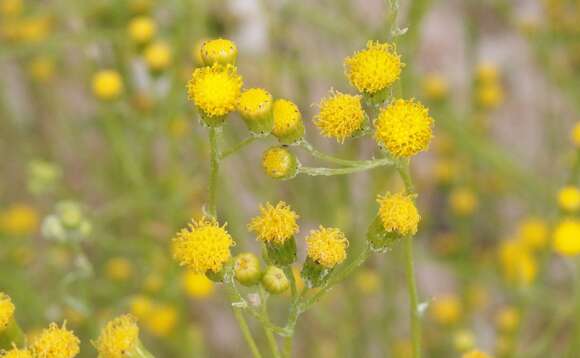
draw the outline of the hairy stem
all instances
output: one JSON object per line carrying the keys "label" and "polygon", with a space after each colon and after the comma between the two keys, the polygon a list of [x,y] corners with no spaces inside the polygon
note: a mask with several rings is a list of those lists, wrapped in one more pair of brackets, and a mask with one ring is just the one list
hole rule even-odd
{"label": "hairy stem", "polygon": [[217,185],[219,170],[219,160],[218,133],[221,129],[217,129],[212,127],[209,130],[210,158],[210,173],[209,186],[208,209],[208,213],[212,216],[217,219]]}

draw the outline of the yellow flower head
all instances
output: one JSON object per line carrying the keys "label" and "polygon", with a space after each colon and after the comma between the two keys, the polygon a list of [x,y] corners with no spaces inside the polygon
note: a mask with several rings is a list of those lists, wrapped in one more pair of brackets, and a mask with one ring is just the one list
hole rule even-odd
{"label": "yellow flower head", "polygon": [[574,127],[571,133],[571,136],[572,142],[575,147],[580,149],[580,122],[577,122]]}
{"label": "yellow flower head", "polygon": [[492,358],[491,356],[481,351],[477,350],[472,350],[468,352],[463,354],[462,357],[463,358]]}
{"label": "yellow flower head", "polygon": [[431,306],[431,315],[434,320],[438,323],[444,325],[451,325],[457,323],[461,317],[462,313],[462,306],[458,296],[449,294],[438,298],[434,300]]}
{"label": "yellow flower head", "polygon": [[135,18],[130,21],[128,27],[128,31],[130,38],[138,44],[142,44],[146,43],[151,40],[157,31],[157,27],[155,23],[152,18],[145,16],[140,16]]}
{"label": "yellow flower head", "polygon": [[393,232],[405,236],[412,236],[416,234],[418,227],[421,218],[415,205],[412,196],[399,193],[393,194],[387,193],[386,195],[378,197],[377,201],[380,205],[379,210],[379,215],[384,227],[387,232]]}
{"label": "yellow flower head", "polygon": [[31,206],[23,204],[15,204],[0,212],[0,229],[6,233],[6,234],[18,236],[32,234],[37,229],[39,220],[37,211]]}
{"label": "yellow flower head", "polygon": [[364,269],[366,270],[361,270],[357,273],[356,278],[356,284],[359,291],[361,293],[364,295],[369,295],[374,293],[378,291],[381,285],[381,276],[374,270],[368,269]]}
{"label": "yellow flower head", "polygon": [[324,98],[320,103],[320,112],[315,118],[315,124],[321,131],[323,136],[335,138],[342,143],[347,138],[353,135],[362,128],[366,117],[361,101],[361,96],[344,94],[337,91],[332,91],[330,97]]}
{"label": "yellow flower head", "polygon": [[119,97],[123,90],[123,81],[120,75],[117,71],[111,70],[103,70],[96,73],[93,78],[92,85],[93,92],[95,96],[99,99],[104,100],[111,100],[115,99]]}
{"label": "yellow flower head", "polygon": [[134,317],[130,315],[123,315],[108,322],[101,332],[98,340],[93,344],[99,353],[99,358],[121,358],[130,356],[137,346],[139,333],[139,328]]}
{"label": "yellow flower head", "polygon": [[55,67],[55,61],[51,57],[45,56],[40,56],[33,59],[28,65],[28,72],[31,77],[35,80],[42,83],[50,81],[54,77]]}
{"label": "yellow flower head", "polygon": [[0,1],[0,15],[7,17],[14,17],[21,14],[23,7],[23,0],[4,0]]}
{"label": "yellow flower head", "polygon": [[514,240],[507,240],[502,242],[499,248],[499,258],[504,277],[507,281],[516,283],[518,284],[527,285],[534,281],[536,277],[538,269],[537,262],[533,255],[529,252],[528,248],[522,245],[521,242]]}
{"label": "yellow flower head", "polygon": [[305,129],[302,120],[302,115],[295,103],[285,99],[278,99],[274,101],[273,112],[274,125],[272,130],[272,134],[281,140],[284,139],[288,139],[285,141],[289,144],[294,141],[301,138],[304,134]]}
{"label": "yellow flower head", "polygon": [[312,230],[306,239],[307,247],[307,256],[313,261],[327,268],[332,268],[346,259],[346,249],[348,246],[348,241],[344,233],[339,228],[327,228],[320,226],[318,230]]}
{"label": "yellow flower head", "polygon": [[499,78],[499,73],[498,69],[496,65],[490,62],[485,62],[478,65],[476,69],[476,80],[485,83],[490,83],[497,82]]}
{"label": "yellow flower head", "polygon": [[79,345],[80,341],[74,334],[72,331],[67,330],[65,324],[61,327],[57,326],[55,323],[51,323],[48,328],[44,329],[40,334],[33,338],[30,345],[30,349],[35,358],[71,358],[76,356],[80,350]]}
{"label": "yellow flower head", "polygon": [[14,315],[15,307],[11,300],[9,296],[2,292],[0,292],[0,332],[4,330],[8,326]]}
{"label": "yellow flower head", "polygon": [[520,314],[518,310],[514,307],[508,306],[509,307],[504,307],[496,314],[495,319],[496,324],[498,328],[501,332],[505,332],[507,333],[514,332],[518,326],[520,321]]}
{"label": "yellow flower head", "polygon": [[503,101],[504,97],[504,92],[502,87],[500,83],[494,83],[486,83],[479,85],[476,91],[476,95],[478,103],[484,108],[490,109],[494,109],[498,107]]}
{"label": "yellow flower head", "polygon": [[409,157],[427,149],[432,136],[433,119],[429,116],[428,109],[418,102],[413,100],[407,100],[399,99],[382,109],[375,123],[376,129],[375,137],[378,142],[386,147],[387,150],[396,157]]}
{"label": "yellow flower head", "polygon": [[271,94],[265,90],[261,88],[252,88],[245,91],[240,95],[238,105],[238,110],[243,117],[249,119],[256,118],[265,113],[271,111],[273,103],[273,99]]}
{"label": "yellow flower head", "polygon": [[548,239],[548,227],[545,221],[539,218],[528,218],[521,222],[519,226],[517,235],[518,239],[522,241],[525,245],[531,249],[539,249],[543,248],[546,244]]}
{"label": "yellow flower head", "polygon": [[563,188],[559,191],[558,196],[558,202],[561,209],[566,211],[573,212],[580,210],[580,190],[578,187],[569,185]]}
{"label": "yellow flower head", "polygon": [[426,98],[433,100],[440,100],[446,97],[449,89],[447,80],[443,76],[439,74],[434,73],[426,75],[423,81],[423,91]]}
{"label": "yellow flower head", "polygon": [[188,96],[201,111],[205,115],[209,117],[221,117],[235,110],[240,95],[242,84],[242,78],[238,74],[235,66],[215,64],[210,67],[203,67],[195,69],[191,79],[188,84]]}
{"label": "yellow flower head", "polygon": [[193,298],[202,298],[210,296],[214,290],[214,283],[209,279],[205,275],[188,271],[183,274],[182,280],[182,284],[186,293]]}
{"label": "yellow flower head", "polygon": [[394,45],[386,43],[381,43],[377,41],[369,41],[366,48],[345,59],[345,65],[346,75],[353,86],[360,92],[372,95],[386,88],[396,81],[399,77],[403,66],[401,62],[400,57],[397,53]]}
{"label": "yellow flower head", "polygon": [[114,281],[124,281],[128,280],[131,276],[133,272],[133,267],[130,261],[123,257],[115,257],[108,260],[105,267],[107,277]]}
{"label": "yellow flower head", "polygon": [[167,43],[163,42],[154,42],[145,49],[144,54],[145,61],[151,70],[156,71],[160,71],[165,69],[171,65],[172,59],[172,52],[171,48]]}
{"label": "yellow flower head", "polygon": [[31,352],[27,349],[21,349],[14,347],[8,351],[0,352],[0,357],[3,358],[33,358],[33,356]]}
{"label": "yellow flower head", "polygon": [[151,312],[153,305],[152,300],[146,296],[141,295],[137,295],[132,297],[129,304],[131,313],[137,317],[141,319],[147,316]]}
{"label": "yellow flower head", "polygon": [[298,232],[299,228],[296,221],[299,216],[291,209],[289,205],[282,201],[280,201],[274,206],[268,202],[260,207],[261,215],[252,219],[248,226],[248,229],[256,233],[258,239],[265,242],[281,245],[287,240],[291,238]]}
{"label": "yellow flower head", "polygon": [[223,225],[220,227],[216,219],[203,217],[199,221],[192,220],[189,227],[180,231],[173,240],[173,254],[174,258],[181,266],[185,266],[193,272],[203,274],[209,271],[216,273],[220,272],[224,264],[231,258],[230,247],[234,245],[234,241]]}
{"label": "yellow flower head", "polygon": [[178,320],[178,313],[176,309],[171,305],[162,304],[158,305],[155,305],[152,309],[149,316],[143,322],[147,329],[154,335],[160,337],[164,337],[168,335],[172,332],[176,325]]}
{"label": "yellow flower head", "polygon": [[451,208],[456,215],[463,216],[467,216],[472,215],[478,206],[478,199],[475,193],[470,189],[466,187],[461,187],[453,190],[450,195],[449,201]]}
{"label": "yellow flower head", "polygon": [[201,46],[200,51],[201,58],[205,64],[209,66],[215,63],[228,64],[235,64],[238,52],[237,48],[234,42],[229,40],[220,38],[220,39],[209,40],[204,42]]}
{"label": "yellow flower head", "polygon": [[558,253],[565,256],[575,256],[580,254],[580,220],[575,218],[569,218],[561,221],[557,226],[554,232],[553,237],[554,240],[553,245],[554,250]]}
{"label": "yellow flower head", "polygon": [[262,166],[267,175],[273,178],[278,179],[291,178],[296,174],[297,168],[297,161],[294,155],[290,151],[283,147],[271,147],[264,153],[262,161]]}

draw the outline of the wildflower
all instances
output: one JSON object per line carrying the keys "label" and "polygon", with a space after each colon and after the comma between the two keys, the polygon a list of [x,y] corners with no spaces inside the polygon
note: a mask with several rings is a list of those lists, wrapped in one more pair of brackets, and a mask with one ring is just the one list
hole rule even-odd
{"label": "wildflower", "polygon": [[260,279],[262,275],[260,268],[260,263],[258,259],[254,254],[250,253],[243,253],[238,255],[235,259],[234,264],[234,274],[237,281],[246,286],[251,286],[256,284]]}
{"label": "wildflower", "polygon": [[284,273],[283,270],[275,266],[268,266],[265,270],[261,281],[263,286],[269,293],[274,294],[278,294],[282,293],[288,289],[289,285],[288,279]]}
{"label": "wildflower", "polygon": [[165,69],[171,65],[172,59],[172,51],[170,47],[167,43],[161,42],[154,42],[145,49],[144,54],[145,61],[149,68],[153,71],[161,71]]}
{"label": "wildflower", "polygon": [[381,278],[379,274],[374,270],[369,269],[365,269],[358,272],[356,276],[356,285],[361,294],[368,295],[375,293],[380,288],[381,282]]}
{"label": "wildflower", "polygon": [[456,295],[449,294],[438,298],[439,299],[434,300],[431,306],[431,315],[436,322],[442,325],[451,325],[457,323],[461,317],[462,313],[462,307],[461,303],[459,299]]}
{"label": "wildflower", "polygon": [[514,332],[517,328],[519,324],[520,319],[520,315],[518,310],[514,307],[509,306],[503,308],[496,314],[495,319],[496,324],[498,328],[501,332],[507,333]]}
{"label": "wildflower", "polygon": [[377,200],[380,206],[379,211],[379,215],[384,228],[389,233],[395,233],[402,236],[411,236],[415,235],[421,218],[413,201],[413,196],[399,193],[395,194],[388,193],[383,196],[379,196]]}
{"label": "wildflower", "polygon": [[442,75],[435,73],[433,73],[426,76],[423,81],[423,90],[425,97],[431,100],[435,101],[444,99],[448,94],[448,84],[446,79]]}
{"label": "wildflower", "polygon": [[499,258],[503,273],[506,280],[512,282],[519,284],[526,285],[530,284],[535,278],[538,270],[536,261],[527,248],[523,246],[520,242],[513,240],[509,240],[502,242],[499,248]]}
{"label": "wildflower", "polygon": [[49,57],[45,56],[40,56],[33,59],[27,66],[29,75],[38,82],[43,83],[49,82],[54,76],[55,68],[55,64],[53,59]]}
{"label": "wildflower", "polygon": [[220,227],[216,219],[203,217],[197,221],[193,220],[188,228],[180,230],[173,240],[173,254],[174,258],[181,266],[185,266],[195,273],[206,273],[210,271],[217,274],[222,270],[223,266],[231,257],[230,248],[234,243],[230,234],[226,231],[225,225]]}
{"label": "wildflower", "polygon": [[129,260],[123,257],[116,257],[108,260],[105,267],[106,273],[108,278],[114,281],[126,281],[132,276],[133,272],[133,266]]}
{"label": "wildflower", "polygon": [[160,337],[165,337],[169,335],[174,329],[177,323],[178,319],[178,313],[174,306],[163,304],[158,305],[154,305],[151,310],[149,314],[145,319],[143,323],[150,332],[154,335]]}
{"label": "wildflower", "polygon": [[190,297],[195,298],[202,298],[210,296],[214,291],[214,283],[203,274],[187,271],[182,275],[182,284],[185,291]]}
{"label": "wildflower", "polygon": [[133,315],[141,319],[147,316],[151,311],[153,307],[153,302],[146,296],[141,295],[137,295],[132,297],[129,303],[130,310]]}
{"label": "wildflower", "polygon": [[15,307],[10,297],[4,293],[0,291],[0,332],[6,329],[12,320],[14,315]]}
{"label": "wildflower", "polygon": [[298,167],[298,162],[295,156],[287,149],[283,147],[272,147],[265,151],[262,160],[262,166],[267,175],[275,179],[290,179],[296,175]]}
{"label": "wildflower", "polygon": [[485,62],[478,65],[476,69],[476,80],[483,83],[490,83],[497,82],[499,78],[499,72],[497,66],[494,64],[489,62]]}
{"label": "wildflower", "polygon": [[446,159],[440,159],[435,163],[434,172],[433,174],[437,182],[442,185],[448,184],[452,182],[457,175],[458,169],[456,164],[454,161]]}
{"label": "wildflower", "polygon": [[327,228],[320,226],[318,230],[313,230],[306,239],[307,247],[307,254],[308,258],[326,268],[332,268],[338,264],[342,263],[346,257],[346,249],[348,246],[348,241],[344,233],[339,228]]}
{"label": "wildflower", "polygon": [[46,39],[50,32],[52,25],[52,19],[48,16],[43,15],[39,16],[33,16],[26,18],[21,21],[19,25],[20,29],[19,34],[20,39],[24,42],[34,43],[38,43]]}
{"label": "wildflower", "polygon": [[350,83],[360,92],[370,95],[374,95],[388,87],[399,78],[403,65],[397,52],[394,45],[386,43],[381,43],[377,41],[369,41],[366,48],[345,59],[345,71]]}
{"label": "wildflower", "polygon": [[141,14],[146,13],[150,11],[153,5],[153,0],[131,0],[129,4],[130,11],[136,14]]}
{"label": "wildflower", "polygon": [[452,191],[449,197],[449,202],[452,210],[456,215],[463,216],[468,216],[472,215],[478,206],[478,199],[474,192],[470,189],[466,187],[459,187]]}
{"label": "wildflower", "polygon": [[454,332],[453,337],[453,343],[456,350],[460,352],[464,352],[468,350],[473,348],[475,343],[475,338],[472,332],[468,330],[463,329],[458,331]]}
{"label": "wildflower", "polygon": [[207,40],[203,39],[198,41],[197,41],[192,49],[191,55],[193,60],[194,60],[194,63],[201,66],[204,65],[203,58],[202,59],[201,49],[203,45]]}
{"label": "wildflower", "polygon": [[548,229],[547,225],[543,219],[537,218],[528,218],[521,222],[519,226],[517,235],[518,239],[522,241],[526,246],[533,250],[539,249],[543,248],[546,244],[548,239]]}
{"label": "wildflower", "polygon": [[7,234],[17,236],[23,236],[33,234],[37,229],[39,220],[37,211],[31,206],[24,204],[14,204],[1,212],[0,213],[0,229]]}
{"label": "wildflower", "polygon": [[565,211],[572,212],[578,211],[580,208],[580,189],[575,186],[569,185],[561,189],[558,194],[558,203],[561,209]]}
{"label": "wildflower", "polygon": [[474,349],[462,355],[462,358],[492,358],[492,357],[485,353],[481,351]]}
{"label": "wildflower", "polygon": [[272,115],[273,99],[271,94],[265,90],[260,88],[253,88],[245,91],[240,95],[238,105],[238,111],[251,132],[258,134],[267,134],[271,132],[273,127],[273,117]]}
{"label": "wildflower", "polygon": [[323,99],[320,103],[320,112],[315,118],[315,124],[321,131],[322,135],[333,138],[342,143],[347,138],[351,137],[362,129],[366,116],[361,103],[361,96],[350,95],[332,91],[330,97]]}
{"label": "wildflower", "polygon": [[147,292],[154,293],[160,291],[163,286],[164,281],[162,275],[158,273],[149,273],[145,278],[144,282],[143,283],[143,287]]}
{"label": "wildflower", "polygon": [[297,233],[299,229],[296,221],[299,216],[284,202],[280,201],[274,206],[268,202],[260,207],[260,211],[261,215],[253,218],[248,227],[249,230],[255,232],[259,240],[266,242],[273,242],[279,244],[283,243]]}
{"label": "wildflower", "polygon": [[116,318],[106,324],[94,345],[98,352],[100,358],[119,358],[128,357],[136,354],[139,338],[139,328],[134,317],[130,315],[124,315]]}
{"label": "wildflower", "polygon": [[481,107],[489,109],[495,109],[503,102],[504,94],[502,86],[498,83],[486,83],[478,86],[476,90],[476,97],[478,102]]}
{"label": "wildflower", "polygon": [[120,75],[117,71],[111,70],[103,70],[98,72],[93,76],[92,87],[94,95],[99,99],[107,101],[116,99],[120,96],[123,91],[124,86],[123,81]]}
{"label": "wildflower", "polygon": [[277,137],[281,144],[291,144],[297,141],[303,137],[305,130],[300,111],[294,102],[284,99],[278,99],[274,101],[273,108],[273,119],[274,123],[272,133],[276,137]]}
{"label": "wildflower", "polygon": [[71,358],[76,356],[80,350],[79,345],[80,341],[74,334],[72,331],[67,330],[65,324],[61,327],[57,326],[55,323],[51,323],[48,328],[44,329],[40,334],[31,340],[30,349],[35,358]]}
{"label": "wildflower", "polygon": [[128,33],[130,38],[136,43],[140,45],[144,44],[150,41],[157,32],[157,26],[152,18],[145,16],[136,17],[129,22],[128,29]]}
{"label": "wildflower", "polygon": [[0,15],[1,15],[7,18],[10,17],[15,17],[21,14],[23,7],[23,0],[4,0],[0,1]]}
{"label": "wildflower", "polygon": [[0,357],[5,358],[33,358],[32,354],[29,350],[24,348],[22,349],[16,348],[18,347],[14,347],[9,350],[5,351],[4,351],[0,353]]}
{"label": "wildflower", "polygon": [[242,78],[238,74],[235,66],[215,64],[210,67],[204,67],[195,69],[188,84],[188,95],[190,99],[202,113],[202,117],[207,125],[218,125],[222,123],[226,115],[236,109],[242,86]]}
{"label": "wildflower", "polygon": [[580,149],[580,122],[577,122],[574,127],[571,133],[571,136],[572,142],[575,147]]}
{"label": "wildflower", "polygon": [[375,137],[378,143],[383,145],[390,153],[396,157],[409,157],[427,149],[432,136],[433,119],[429,116],[428,109],[418,102],[414,100],[407,100],[399,99],[394,101],[386,107],[381,110],[378,118],[375,123],[376,129]]}
{"label": "wildflower", "polygon": [[237,57],[238,51],[235,43],[229,40],[220,38],[206,41],[201,45],[200,52],[203,63],[207,66],[213,65],[214,63],[227,64],[235,64]]}
{"label": "wildflower", "polygon": [[189,123],[183,116],[179,116],[174,118],[168,123],[168,127],[167,129],[169,133],[172,137],[176,139],[180,139],[184,137],[188,133],[190,128]]}
{"label": "wildflower", "polygon": [[575,218],[568,218],[562,220],[556,227],[553,235],[554,239],[553,246],[554,250],[558,253],[565,256],[575,256],[580,254],[580,220]]}

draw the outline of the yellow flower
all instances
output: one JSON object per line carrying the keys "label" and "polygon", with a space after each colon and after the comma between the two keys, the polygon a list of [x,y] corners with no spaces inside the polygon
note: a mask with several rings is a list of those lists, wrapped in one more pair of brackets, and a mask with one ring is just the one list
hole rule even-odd
{"label": "yellow flower", "polygon": [[365,269],[358,272],[356,276],[356,284],[360,293],[364,295],[369,295],[377,292],[380,287],[381,283],[381,278],[379,274],[374,270],[369,269]]}
{"label": "yellow flower", "polygon": [[498,83],[486,83],[478,86],[476,90],[476,94],[477,100],[480,105],[485,108],[492,109],[496,108],[503,102],[504,94],[502,86]]}
{"label": "yellow flower", "polygon": [[107,277],[114,281],[126,281],[132,276],[133,272],[133,266],[129,260],[123,257],[116,257],[108,260],[105,267]]}
{"label": "yellow flower", "polygon": [[276,179],[287,179],[293,177],[297,171],[297,161],[295,156],[290,151],[283,147],[271,147],[264,153],[262,161],[262,166],[267,175]]}
{"label": "yellow flower", "polygon": [[290,144],[303,137],[305,130],[302,120],[302,118],[299,108],[292,102],[285,99],[278,99],[274,101],[273,108],[273,115],[274,125],[271,133],[278,138],[282,144]]}
{"label": "yellow flower", "polygon": [[574,127],[571,133],[571,136],[572,142],[576,148],[580,148],[580,122],[577,122]]}
{"label": "yellow flower", "polygon": [[44,56],[40,56],[33,59],[28,65],[28,71],[31,77],[35,80],[42,83],[50,81],[53,78],[55,70],[55,64],[53,59],[49,57]]}
{"label": "yellow flower", "polygon": [[220,227],[216,219],[203,217],[199,221],[192,220],[189,227],[180,231],[173,240],[173,254],[174,258],[181,266],[185,266],[193,272],[203,274],[209,271],[216,273],[220,272],[227,261],[231,258],[230,247],[234,245],[232,238],[225,228],[225,225]]}
{"label": "yellow flower", "polygon": [[456,350],[460,352],[464,352],[474,347],[475,338],[472,332],[468,330],[462,329],[454,332],[453,337],[453,343]]}
{"label": "yellow flower", "polygon": [[146,296],[141,295],[137,295],[132,297],[129,303],[131,313],[137,317],[142,319],[148,315],[151,311],[153,307],[153,302]]}
{"label": "yellow flower", "polygon": [[554,238],[553,247],[556,252],[565,256],[574,256],[580,254],[580,220],[575,218],[568,218],[562,220],[557,226],[553,234]]}
{"label": "yellow flower", "polygon": [[3,0],[1,1],[0,2],[0,15],[7,17],[15,17],[21,14],[23,7],[23,1],[21,0]]}
{"label": "yellow flower", "polygon": [[93,80],[92,85],[94,95],[98,98],[102,100],[111,100],[115,99],[119,97],[123,91],[124,86],[123,81],[120,75],[117,71],[111,70],[103,70],[98,72],[93,76]]}
{"label": "yellow flower", "polygon": [[144,54],[145,61],[151,70],[156,71],[160,71],[165,69],[171,65],[172,59],[172,52],[171,48],[167,43],[163,42],[154,42],[145,49]]}
{"label": "yellow flower", "polygon": [[523,221],[519,225],[517,237],[528,247],[533,250],[542,248],[546,245],[548,238],[548,228],[546,223],[544,220],[537,218],[528,218]]}
{"label": "yellow flower", "polygon": [[202,298],[210,296],[214,291],[214,285],[212,281],[208,279],[205,275],[193,272],[188,271],[183,274],[182,279],[182,284],[186,293],[193,298]]}
{"label": "yellow flower", "polygon": [[466,187],[461,187],[453,190],[449,197],[449,202],[452,210],[456,215],[463,216],[468,216],[474,213],[478,206],[478,199],[474,192],[470,189]]}
{"label": "yellow flower", "polygon": [[462,355],[462,358],[492,358],[492,357],[485,353],[481,351],[477,350],[471,350],[471,351],[466,353]]}
{"label": "yellow flower", "polygon": [[306,239],[307,247],[307,256],[313,261],[327,268],[332,268],[346,259],[346,249],[348,246],[348,241],[344,233],[339,228],[327,228],[320,226],[318,230],[312,230]]}
{"label": "yellow flower", "polygon": [[207,40],[203,39],[197,41],[192,49],[191,55],[193,60],[195,64],[200,65],[200,66],[204,64],[202,58],[201,49],[203,45]]}
{"label": "yellow flower", "polygon": [[438,298],[431,303],[431,315],[434,320],[438,323],[444,325],[451,325],[457,323],[461,317],[462,313],[462,306],[458,296],[449,294]]}
{"label": "yellow flower", "polygon": [[485,62],[478,65],[476,69],[476,80],[485,83],[490,83],[497,82],[499,78],[499,74],[497,66],[494,64],[489,62]]}
{"label": "yellow flower", "polygon": [[25,204],[14,204],[0,213],[0,227],[2,231],[9,235],[20,236],[29,235],[33,233],[37,230],[39,220],[37,211],[32,207]]}
{"label": "yellow flower", "polygon": [[426,98],[433,100],[440,100],[446,97],[448,93],[448,84],[446,79],[442,75],[435,73],[426,75],[423,81],[423,91]]}
{"label": "yellow flower", "polygon": [[206,117],[222,117],[236,109],[242,86],[242,77],[238,75],[236,67],[229,65],[225,65],[214,64],[214,66],[198,68],[194,70],[192,77],[188,84],[188,96]]}
{"label": "yellow flower", "polygon": [[400,57],[396,52],[395,46],[387,43],[381,43],[377,41],[368,41],[366,49],[357,52],[352,56],[345,59],[345,65],[346,75],[353,86],[360,92],[372,95],[388,87],[399,78],[403,65],[401,62]]}
{"label": "yellow flower", "polygon": [[189,133],[190,125],[188,120],[182,116],[178,116],[170,120],[168,124],[168,128],[167,128],[169,133],[173,138],[178,139],[182,138]]}
{"label": "yellow flower", "polygon": [[528,251],[527,247],[523,246],[519,241],[511,240],[507,240],[502,242],[499,248],[499,256],[500,262],[504,276],[507,281],[513,282],[518,284],[527,285],[534,281],[538,269],[536,260],[532,254]]}
{"label": "yellow flower", "polygon": [[128,31],[130,38],[138,44],[143,44],[149,42],[153,37],[157,31],[157,27],[153,19],[149,17],[145,16],[136,17],[130,21],[128,27]]}
{"label": "yellow flower", "polygon": [[250,131],[260,134],[266,134],[270,133],[273,127],[273,119],[272,115],[273,99],[271,94],[265,90],[260,88],[252,88],[247,90],[246,90],[240,95],[237,108],[242,118],[248,127]]}
{"label": "yellow flower", "polygon": [[399,193],[393,194],[388,193],[383,196],[378,196],[377,202],[379,203],[379,215],[385,230],[390,233],[396,233],[405,236],[412,236],[416,234],[418,227],[421,218],[415,205],[412,196]]}
{"label": "yellow flower", "polygon": [[315,118],[315,124],[321,131],[322,135],[333,138],[342,143],[345,139],[354,135],[358,131],[362,129],[366,116],[361,103],[361,96],[344,94],[337,91],[332,91],[330,96],[323,99],[320,103],[320,112]]}
{"label": "yellow flower", "polygon": [[47,38],[52,26],[52,20],[50,17],[42,15],[44,16],[33,16],[22,20],[22,21],[19,25],[20,29],[19,34],[21,40],[27,42],[39,42]]}
{"label": "yellow flower", "polygon": [[9,324],[12,320],[14,315],[15,307],[11,300],[9,296],[2,292],[0,292],[0,332],[4,330]]}
{"label": "yellow flower", "polygon": [[155,305],[143,323],[145,324],[147,329],[155,336],[164,337],[169,335],[174,329],[178,319],[178,313],[174,307],[169,305]]}
{"label": "yellow flower", "polygon": [[51,323],[48,328],[43,330],[38,336],[36,336],[31,340],[30,349],[35,358],[71,358],[76,356],[80,350],[79,345],[80,341],[74,334],[72,331],[67,330],[65,324],[61,327],[57,326],[55,323]]}
{"label": "yellow flower", "polygon": [[375,123],[376,129],[375,137],[378,143],[384,145],[389,152],[396,157],[409,157],[427,149],[432,136],[433,119],[429,116],[428,109],[418,102],[413,100],[407,100],[399,99],[394,101],[389,105],[381,110],[378,118]]}
{"label": "yellow flower", "polygon": [[7,351],[0,353],[0,357],[3,358],[33,358],[33,356],[31,352],[27,349],[21,349],[14,347],[13,348]]}
{"label": "yellow flower", "polygon": [[570,185],[563,188],[559,191],[558,196],[558,202],[561,209],[566,211],[573,212],[577,211],[580,207],[580,190],[575,186]]}
{"label": "yellow flower", "polygon": [[519,324],[520,319],[520,315],[518,310],[514,307],[507,306],[509,307],[504,307],[496,314],[495,321],[497,326],[500,331],[505,333],[514,332],[517,328]]}
{"label": "yellow flower", "polygon": [[108,322],[101,332],[98,340],[93,344],[99,353],[99,358],[120,358],[132,356],[135,352],[137,346],[139,333],[139,328],[134,317],[130,315],[123,315]]}
{"label": "yellow flower", "polygon": [[209,40],[204,42],[201,46],[200,51],[201,58],[205,65],[209,66],[215,63],[228,64],[235,64],[238,52],[237,48],[234,42],[229,40],[220,38],[220,39]]}
{"label": "yellow flower", "polygon": [[261,215],[252,219],[248,226],[248,229],[256,233],[258,240],[281,245],[287,240],[291,238],[298,232],[299,228],[296,222],[299,216],[284,202],[280,201],[273,207],[269,202],[259,208]]}
{"label": "yellow flower", "polygon": [[441,184],[448,184],[452,182],[456,176],[458,171],[457,165],[454,161],[446,159],[441,159],[436,162],[434,168],[434,172],[433,174],[437,182]]}

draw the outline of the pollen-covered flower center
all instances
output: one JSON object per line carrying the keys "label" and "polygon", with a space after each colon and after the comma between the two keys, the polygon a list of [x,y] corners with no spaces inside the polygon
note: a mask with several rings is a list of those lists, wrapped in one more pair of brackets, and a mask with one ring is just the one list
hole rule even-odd
{"label": "pollen-covered flower center", "polygon": [[271,108],[273,100],[271,94],[264,90],[260,88],[252,88],[242,93],[239,99],[238,109],[242,115],[246,116],[246,118],[254,118],[259,115],[268,112]]}
{"label": "pollen-covered flower center", "polygon": [[100,356],[110,358],[122,358],[130,356],[135,348],[138,340],[139,330],[134,317],[130,315],[125,315],[108,322],[95,344]]}
{"label": "pollen-covered flower center", "polygon": [[415,206],[411,197],[403,194],[398,193],[396,194],[387,194],[383,196],[379,196],[377,200],[380,206],[379,211],[379,215],[384,227],[387,232],[393,232],[405,236],[413,235],[417,232],[418,224],[421,218],[416,207]]}
{"label": "pollen-covered flower center", "polygon": [[301,122],[301,115],[299,110],[295,104],[290,101],[282,99],[279,99],[274,102],[273,110],[274,122],[274,126],[272,132],[275,136],[284,136],[295,129]]}
{"label": "pollen-covered flower center", "polygon": [[65,326],[59,328],[55,323],[51,323],[50,326],[33,339],[30,348],[34,357],[51,358],[71,358],[76,356],[80,352],[79,343],[79,339],[74,335],[72,331],[67,330]]}
{"label": "pollen-covered flower center", "polygon": [[358,52],[345,60],[345,64],[346,74],[351,84],[360,92],[367,93],[372,95],[388,87],[399,78],[403,64],[401,63],[399,55],[397,54],[393,45],[384,43],[369,41],[366,49]]}
{"label": "pollen-covered flower center", "polygon": [[361,96],[344,94],[339,92],[333,92],[331,96],[322,100],[320,104],[320,113],[316,116],[314,124],[321,130],[323,136],[335,138],[340,142],[344,142],[345,139],[353,135],[362,128],[365,118],[365,113],[362,107],[361,100]]}
{"label": "pollen-covered flower center", "polygon": [[296,221],[299,216],[284,202],[278,202],[275,207],[268,203],[260,207],[260,215],[252,219],[248,226],[248,229],[256,233],[258,239],[262,241],[278,244],[282,244],[293,236],[298,232],[299,228]]}
{"label": "pollen-covered flower center", "polygon": [[242,84],[242,80],[234,66],[230,65],[222,66],[224,65],[215,64],[210,67],[199,68],[194,71],[192,78],[188,84],[188,93],[189,97],[200,110],[208,117],[221,117],[235,110],[241,90]]}
{"label": "pollen-covered flower center", "polygon": [[327,268],[332,268],[346,259],[346,249],[348,246],[348,241],[342,231],[336,228],[327,228],[320,226],[318,230],[313,230],[306,239],[307,247],[307,256],[313,261]]}

